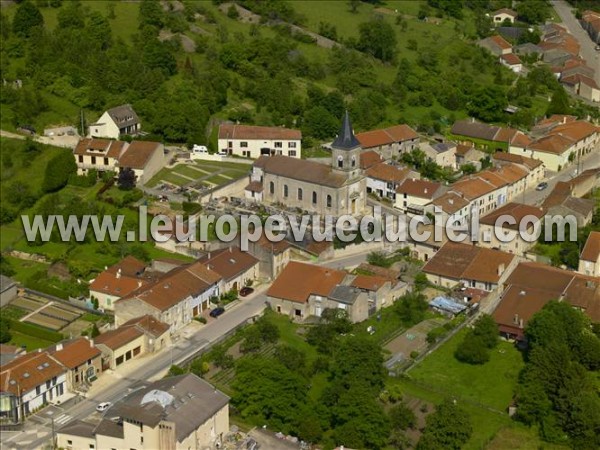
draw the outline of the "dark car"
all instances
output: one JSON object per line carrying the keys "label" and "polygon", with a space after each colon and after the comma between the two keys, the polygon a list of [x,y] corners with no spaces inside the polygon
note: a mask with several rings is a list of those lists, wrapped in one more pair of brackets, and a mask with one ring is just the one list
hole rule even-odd
{"label": "dark car", "polygon": [[548,183],[544,182],[542,182],[538,184],[536,188],[537,191],[541,191],[547,188],[548,187]]}
{"label": "dark car", "polygon": [[250,287],[244,287],[240,290],[239,294],[241,297],[245,297],[253,293],[254,291],[254,289]]}
{"label": "dark car", "polygon": [[225,309],[222,307],[217,307],[211,311],[209,315],[214,318],[216,318],[225,312]]}

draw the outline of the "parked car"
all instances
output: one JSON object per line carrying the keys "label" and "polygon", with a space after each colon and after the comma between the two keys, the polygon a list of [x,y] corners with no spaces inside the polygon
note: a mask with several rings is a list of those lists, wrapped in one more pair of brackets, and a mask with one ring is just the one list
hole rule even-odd
{"label": "parked car", "polygon": [[544,182],[540,182],[536,187],[536,190],[539,191],[541,191],[547,188],[548,187],[548,183]]}
{"label": "parked car", "polygon": [[596,45],[595,48],[596,51],[600,51],[600,45]]}
{"label": "parked car", "polygon": [[245,297],[253,293],[254,291],[254,289],[250,287],[244,287],[240,290],[239,294],[241,297]]}
{"label": "parked car", "polygon": [[208,153],[208,150],[206,146],[194,144],[192,150],[193,153]]}
{"label": "parked car", "polygon": [[214,318],[216,318],[223,314],[225,311],[226,310],[222,307],[217,307],[211,311],[209,315]]}
{"label": "parked car", "polygon": [[97,405],[99,406],[96,407],[96,411],[101,412],[103,412],[110,408],[112,404],[111,402],[103,402]]}

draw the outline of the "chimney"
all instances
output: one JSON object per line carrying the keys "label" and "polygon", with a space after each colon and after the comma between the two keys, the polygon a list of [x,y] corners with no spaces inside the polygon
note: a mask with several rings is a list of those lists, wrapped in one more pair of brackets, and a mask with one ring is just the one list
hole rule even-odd
{"label": "chimney", "polygon": [[121,272],[122,274],[121,268],[119,268],[116,275],[116,278],[119,279],[121,278]]}
{"label": "chimney", "polygon": [[[56,351],[60,351],[63,350],[63,345],[62,343],[58,343],[57,345],[56,343]],[[41,352],[41,349],[40,350]]]}
{"label": "chimney", "polygon": [[513,323],[516,324],[520,323],[519,322],[519,318],[518,314],[515,314],[513,319]]}
{"label": "chimney", "polygon": [[232,253],[232,248],[230,245],[229,250],[229,252]]}
{"label": "chimney", "polygon": [[502,274],[505,270],[505,264],[500,264],[498,267],[498,276],[501,276]]}
{"label": "chimney", "polygon": [[449,204],[452,205],[454,204],[454,200],[453,199],[449,199]]}
{"label": "chimney", "polygon": [[522,329],[523,329],[524,325],[524,322],[522,318],[519,321],[519,328]]}
{"label": "chimney", "polygon": [[94,348],[94,341],[93,339],[89,339],[90,347],[90,348]]}
{"label": "chimney", "polygon": [[211,254],[209,251],[208,256],[209,261],[211,258]]}
{"label": "chimney", "polygon": [[137,284],[139,289],[140,288],[142,287],[142,281],[140,280],[139,279]]}
{"label": "chimney", "polygon": [[424,190],[424,194],[427,194],[428,193],[428,189],[426,187]]}

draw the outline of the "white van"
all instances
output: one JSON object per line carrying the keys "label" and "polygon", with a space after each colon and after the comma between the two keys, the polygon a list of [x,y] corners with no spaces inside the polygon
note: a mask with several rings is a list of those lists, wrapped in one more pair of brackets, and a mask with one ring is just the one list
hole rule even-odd
{"label": "white van", "polygon": [[192,153],[197,154],[207,154],[208,152],[208,150],[206,146],[194,144],[192,148]]}

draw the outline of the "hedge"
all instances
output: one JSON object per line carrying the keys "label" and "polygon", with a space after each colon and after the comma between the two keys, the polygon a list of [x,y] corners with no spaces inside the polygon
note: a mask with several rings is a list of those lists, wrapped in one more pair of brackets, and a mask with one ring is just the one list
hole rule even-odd
{"label": "hedge", "polygon": [[58,342],[64,339],[64,337],[61,333],[47,329],[41,327],[36,325],[18,321],[10,320],[10,328],[12,331],[16,331],[29,336],[45,340],[52,342]]}

